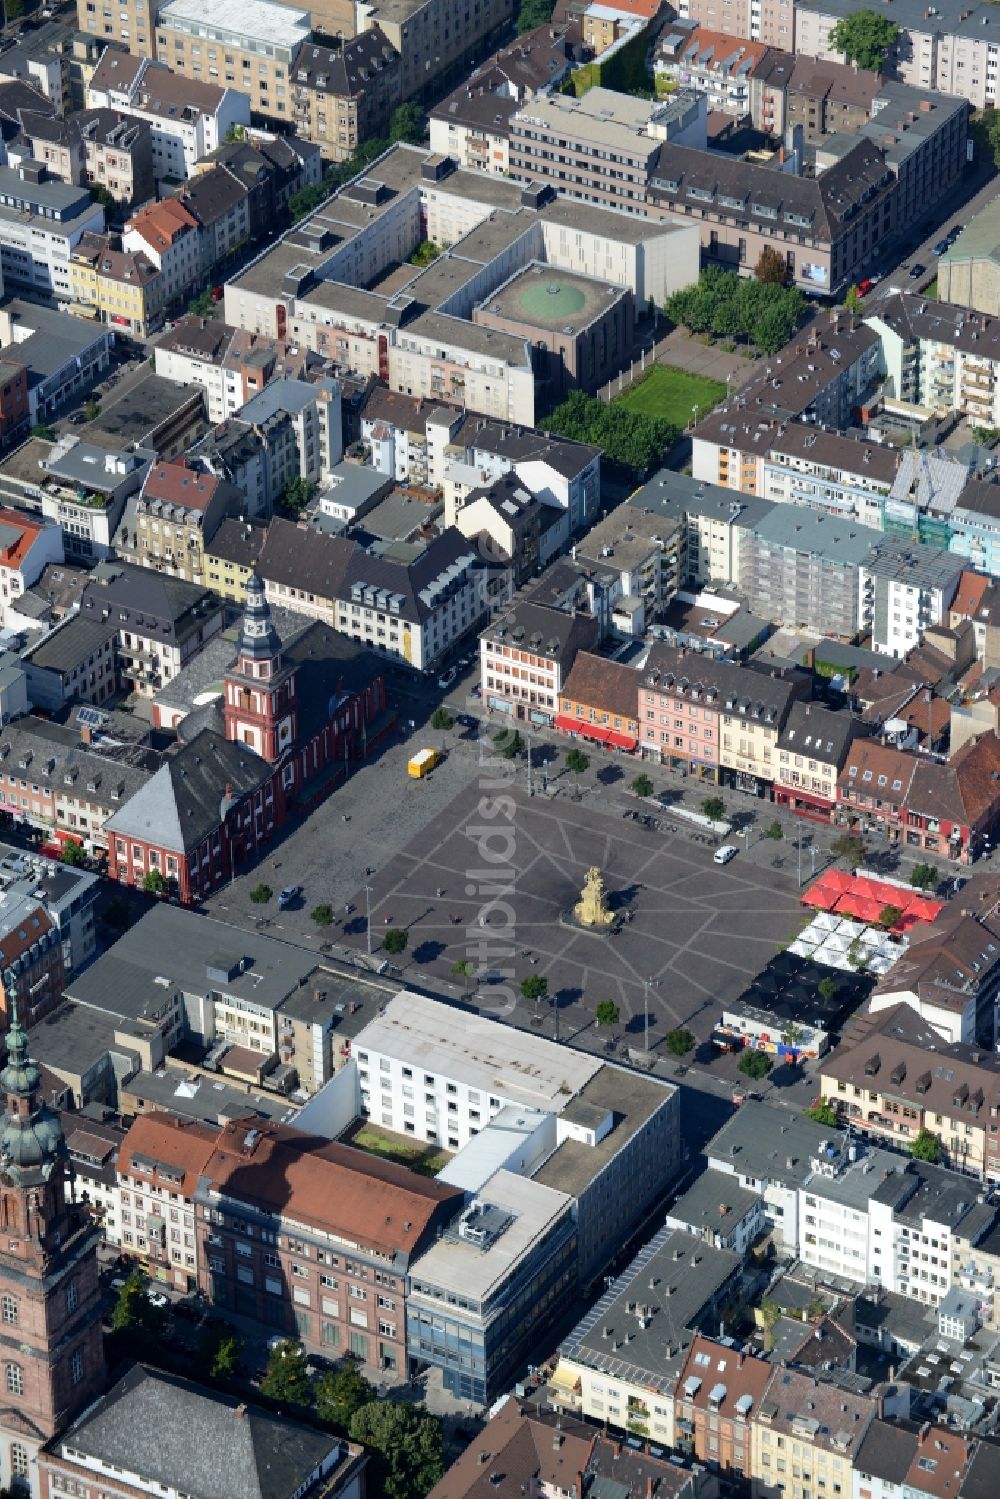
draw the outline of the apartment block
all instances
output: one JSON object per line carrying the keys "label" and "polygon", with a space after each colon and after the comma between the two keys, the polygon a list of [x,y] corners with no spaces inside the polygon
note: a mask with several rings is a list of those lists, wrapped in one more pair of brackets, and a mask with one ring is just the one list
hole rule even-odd
{"label": "apartment block", "polygon": [[204,545],[227,514],[238,514],[242,506],[242,497],[236,489],[215,475],[201,470],[182,457],[166,463],[155,463],[150,467],[135,505],[132,531],[121,536],[120,547],[122,557],[145,567],[198,584],[204,581]]}
{"label": "apartment block", "polygon": [[763,795],[776,777],[778,766],[777,743],[793,701],[807,691],[803,680],[782,677],[656,643],[650,650],[639,685],[639,714],[642,758],[686,769],[697,777]]}
{"label": "apartment block", "polygon": [[812,507],[880,532],[884,527],[888,501],[906,457],[889,445],[865,440],[858,435],[820,429],[813,423],[791,422],[776,431],[768,430],[766,448],[759,461],[760,493],[768,500]]}
{"label": "apartment block", "polygon": [[343,161],[352,155],[363,141],[387,135],[389,117],[401,98],[401,59],[377,25],[373,25],[335,51],[310,42],[299,51],[292,74],[295,128],[297,134],[319,145],[325,161]]}
{"label": "apartment block", "polygon": [[788,127],[802,126],[803,140],[811,144],[822,141],[824,137],[842,131],[854,134],[869,121],[881,81],[878,74],[830,61],[820,61],[811,56],[797,56],[786,86],[785,116]]}
{"label": "apartment block", "polygon": [[[399,89],[403,99],[432,93],[437,96],[443,88],[452,88],[469,74],[470,66],[506,39],[516,10],[512,0],[480,0],[479,9],[466,14],[466,8],[436,0],[375,0],[363,22],[352,22],[351,30],[377,26],[400,59]],[[347,35],[347,27],[320,28],[334,36],[339,28]]]}
{"label": "apartment block", "polygon": [[774,778],[774,799],[777,804],[787,806],[801,815],[824,821],[830,820],[837,802],[837,781],[854,738],[863,735],[864,729],[852,716],[830,710],[817,703],[796,701],[791,707],[778,743],[777,765]]}
{"label": "apartment block", "polygon": [[149,779],[149,770],[81,746],[79,731],[28,715],[5,726],[0,744],[0,806],[17,819],[39,829],[46,838],[59,845],[68,838],[82,842],[89,853],[108,847],[103,825],[118,806]]}
{"label": "apartment block", "polygon": [[88,190],[48,177],[43,167],[23,163],[19,168],[0,166],[0,264],[5,290],[15,293],[20,288],[50,297],[71,299],[70,258],[80,238],[89,231],[100,233],[104,228],[104,208],[94,203]]}
{"label": "apartment block", "polygon": [[486,628],[480,637],[480,679],[484,703],[492,710],[539,725],[551,725],[558,715],[564,686],[579,651],[593,649],[600,635],[597,622],[592,616],[575,611],[568,613],[528,601],[516,604]]}
{"label": "apartment block", "polygon": [[768,1361],[698,1334],[692,1342],[679,1375],[675,1405],[675,1440],[678,1451],[697,1460],[737,1484],[749,1479],[752,1453],[752,1424],[758,1414],[773,1371]]}
{"label": "apartment block", "polygon": [[160,272],[163,300],[167,305],[195,291],[203,274],[203,252],[199,221],[175,198],[168,198],[156,203],[146,205],[126,223],[122,242],[124,251],[143,254]]}
{"label": "apartment block", "polygon": [[7,165],[16,166],[41,161],[51,176],[71,185],[87,184],[101,186],[121,205],[147,200],[154,192],[151,137],[145,122],[120,119],[116,111],[105,109],[88,109],[66,119],[22,111],[22,134],[7,147]]}
{"label": "apartment block", "polygon": [[249,98],[251,115],[279,122],[294,121],[292,70],[300,50],[312,35],[309,10],[296,10],[275,0],[215,0],[208,17],[200,0],[167,0],[156,16],[156,59],[180,76],[236,89]]}
{"label": "apartment block", "polygon": [[665,26],[654,51],[653,68],[655,77],[682,89],[689,89],[704,95],[709,109],[742,119],[749,115],[755,127],[769,135],[782,136],[786,120],[786,93],[796,60],[786,51],[779,51],[745,38],[716,32],[702,25],[686,26]]}
{"label": "apartment block", "polygon": [[925,1127],[939,1137],[948,1165],[986,1181],[1000,1179],[1000,1078],[994,1058],[980,1049],[960,1043],[949,1044],[907,1005],[902,1003],[874,1017],[860,1017],[835,1053],[822,1060],[821,1069],[822,1093],[856,1130],[904,1147]]}
{"label": "apartment block", "polygon": [[217,600],[205,588],[126,563],[109,568],[102,578],[88,585],[81,600],[81,614],[97,620],[112,620],[117,624],[123,675],[137,693],[151,698],[159,687],[171,680],[208,639],[223,627],[223,612]]}
{"label": "apartment block", "polygon": [[682,144],[664,147],[658,161],[652,165],[647,197],[650,212],[668,215],[688,214],[698,223],[707,260],[748,275],[765,245],[778,251],[786,261],[791,283],[808,293],[829,294],[857,279],[896,222],[896,180],[882,148],[863,137],[851,143],[835,163],[810,178],[781,173],[717,152],[707,153]]}
{"label": "apartment block", "polygon": [[[907,0],[892,15],[900,30],[899,38],[887,57],[884,73],[927,94],[933,91],[963,97],[975,109],[991,109],[997,102],[997,63],[1000,56],[1000,44],[990,31],[983,7],[946,0],[930,8]],[[807,56],[845,61],[830,45],[830,33],[840,18],[853,12],[848,0],[799,0],[794,6],[794,51]]]}
{"label": "apartment block", "polygon": [[674,145],[705,146],[706,100],[691,92],[681,92],[659,105],[597,86],[579,98],[562,94],[536,98],[523,106],[510,120],[510,175],[524,183],[546,181],[567,197],[632,213],[645,213],[647,186],[665,140]]}
{"label": "apartment block", "polygon": [[847,1494],[853,1490],[853,1462],[869,1427],[881,1411],[875,1394],[856,1394],[797,1370],[778,1367],[773,1373],[753,1424],[751,1452],[751,1492],[754,1499],[766,1499],[780,1491],[792,1499],[802,1499],[813,1492],[814,1475],[833,1491]]}
{"label": "apartment block", "polygon": [[1000,419],[1000,329],[995,318],[963,307],[907,295],[891,296],[868,321],[881,339],[888,389],[900,399],[926,405],[937,411],[959,411],[975,424],[989,426]]}
{"label": "apartment block", "polygon": [[680,18],[696,22],[701,26],[733,36],[743,37],[786,51],[803,50],[795,47],[795,0],[680,0],[677,11]]}
{"label": "apartment block", "polygon": [[[665,1226],[649,1241],[561,1345],[550,1397],[556,1408],[625,1434],[639,1426],[652,1442],[670,1449],[678,1445],[675,1399],[678,1378],[698,1333],[717,1331],[720,1317],[741,1298],[742,1257],[731,1250],[717,1248],[688,1233]],[[745,1441],[741,1447],[749,1470]]]}
{"label": "apartment block", "polygon": [[130,1127],[118,1155],[116,1177],[122,1247],[146,1267],[151,1278],[186,1293],[198,1286],[197,1242],[195,1228],[195,1189],[215,1147],[218,1130],[165,1112],[137,1116]]}
{"label": "apartment block", "polygon": [[849,639],[856,635],[861,617],[862,570],[881,534],[848,520],[793,506],[775,505],[747,538],[746,560],[741,579],[753,611],[790,627],[800,626]]}
{"label": "apartment block", "polygon": [[881,537],[860,565],[861,607],[858,623],[870,633],[872,649],[900,658],[915,646],[928,628],[947,622],[948,607],[957,589],[962,572],[961,559],[942,549],[895,537]]}
{"label": "apartment block", "polygon": [[165,302],[161,271],[143,251],[125,251],[113,248],[109,236],[88,233],[83,235],[71,255],[69,272],[71,309],[76,314],[94,318],[111,327],[120,328],[144,339],[162,324]]}
{"label": "apartment block", "polygon": [[287,1126],[248,1118],[225,1125],[201,1174],[195,1195],[200,1287],[218,1310],[250,1317],[263,1326],[296,1338],[310,1351],[337,1358],[347,1354],[384,1375],[406,1378],[409,1371],[406,1336],[407,1306],[412,1260],[432,1243],[463,1204],[462,1192],[337,1142],[318,1145],[314,1137]]}
{"label": "apartment block", "polygon": [[229,131],[250,124],[249,98],[234,84],[222,84],[218,78],[180,77],[169,66],[110,47],[106,47],[87,87],[87,101],[91,108],[109,108],[144,125],[149,132],[155,181],[185,181],[195,172],[195,164],[215,151],[224,142]]}

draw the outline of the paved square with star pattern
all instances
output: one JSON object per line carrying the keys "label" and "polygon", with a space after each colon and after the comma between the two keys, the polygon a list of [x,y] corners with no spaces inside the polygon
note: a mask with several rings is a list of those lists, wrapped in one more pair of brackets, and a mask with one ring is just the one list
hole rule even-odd
{"label": "paved square with star pattern", "polygon": [[[644,981],[649,980],[650,1045],[655,1046],[672,1026],[688,1025],[701,1040],[708,1035],[724,1004],[735,999],[774,953],[800,930],[805,918],[792,877],[737,857],[725,867],[713,864],[713,849],[664,819],[658,832],[622,818],[619,806],[529,795],[508,785],[500,791],[469,786],[371,881],[372,940],[390,926],[408,930],[403,981],[455,980],[454,963],[467,959],[514,988],[530,973],[547,978],[549,999],[558,1005],[564,1039],[593,1022],[594,1006],[608,999],[620,1008],[622,1029],[634,1046],[643,1042]],[[613,937],[574,930],[559,918],[575,904],[590,866],[601,869],[611,906],[633,915]],[[363,919],[349,936],[356,945],[365,944]],[[489,1009],[489,977],[475,1002]],[[365,911],[365,893],[355,896],[355,909]]]}

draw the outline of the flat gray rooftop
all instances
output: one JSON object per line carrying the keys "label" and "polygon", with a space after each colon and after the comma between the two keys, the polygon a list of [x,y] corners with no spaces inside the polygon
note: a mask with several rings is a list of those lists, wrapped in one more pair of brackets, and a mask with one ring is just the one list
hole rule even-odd
{"label": "flat gray rooftop", "polygon": [[593,1110],[589,1118],[604,1117],[610,1111],[614,1117],[614,1126],[604,1138],[593,1146],[574,1140],[563,1140],[532,1179],[575,1197],[580,1195],[595,1177],[659,1108],[666,1105],[675,1092],[674,1085],[638,1074],[634,1071],[606,1063],[590,1079],[577,1095],[573,1103],[587,1105]]}
{"label": "flat gray rooftop", "polygon": [[[717,1249],[689,1233],[664,1228],[641,1250],[624,1273],[573,1330],[560,1349],[560,1355],[607,1374],[668,1394],[673,1392],[673,1382],[704,1310],[739,1268],[742,1258],[731,1250]],[[627,1310],[633,1302],[642,1312]]]}
{"label": "flat gray rooftop", "polygon": [[[200,997],[212,989],[243,999],[262,1009],[275,1009],[315,967],[315,955],[300,948],[166,903],[154,906],[117,943],[67,986],[68,996],[93,1008],[135,1019],[157,1012],[172,990]],[[231,978],[222,970],[232,967]]]}

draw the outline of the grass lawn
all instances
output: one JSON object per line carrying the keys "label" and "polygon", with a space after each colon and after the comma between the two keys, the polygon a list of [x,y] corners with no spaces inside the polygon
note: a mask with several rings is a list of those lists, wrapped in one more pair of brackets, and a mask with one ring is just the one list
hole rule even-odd
{"label": "grass lawn", "polygon": [[924,288],[921,294],[927,298],[937,299],[938,295],[938,279],[936,275],[931,282]]}
{"label": "grass lawn", "polygon": [[449,1153],[436,1150],[427,1144],[414,1142],[377,1129],[369,1124],[363,1124],[347,1137],[346,1143],[387,1160],[391,1160],[427,1177],[434,1177],[451,1158]]}
{"label": "grass lawn", "polygon": [[709,411],[725,397],[727,388],[724,383],[702,376],[689,373],[673,366],[656,363],[642,379],[615,399],[615,403],[646,415],[661,417],[682,428],[691,420],[692,408],[697,404],[699,417]]}

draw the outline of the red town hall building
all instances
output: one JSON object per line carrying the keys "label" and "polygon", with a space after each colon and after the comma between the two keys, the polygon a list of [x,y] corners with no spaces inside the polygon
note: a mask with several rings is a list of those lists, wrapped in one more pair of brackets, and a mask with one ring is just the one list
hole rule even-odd
{"label": "red town hall building", "polygon": [[107,824],[110,877],[138,886],[151,871],[159,871],[167,881],[168,893],[185,905],[199,900],[248,864],[292,812],[314,806],[347,775],[350,762],[366,757],[390,725],[382,664],[374,654],[321,623],[308,621],[280,640],[259,577],[249,579],[235,662],[224,677],[222,701],[188,715],[177,728],[183,745]]}
{"label": "red town hall building", "polygon": [[11,1004],[11,1024],[7,1034],[7,1062],[0,1076],[6,1114],[0,1127],[0,1488],[37,1497],[41,1491],[37,1460],[39,1448],[67,1424],[75,1412],[103,1392],[105,1377],[97,1254],[98,1232],[85,1206],[66,1197],[68,1151],[58,1117],[41,1099],[40,1071],[28,1057],[28,1038],[19,1020],[16,998]]}

